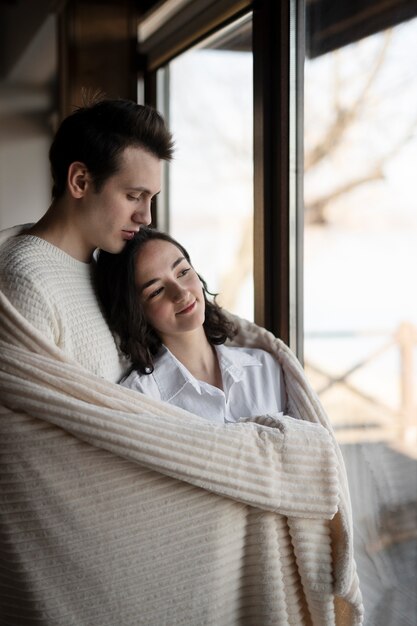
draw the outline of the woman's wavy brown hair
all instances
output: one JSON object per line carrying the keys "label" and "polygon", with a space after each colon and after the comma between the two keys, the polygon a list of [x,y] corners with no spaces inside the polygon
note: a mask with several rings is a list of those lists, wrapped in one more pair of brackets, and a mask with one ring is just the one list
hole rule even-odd
{"label": "woman's wavy brown hair", "polygon": [[[121,350],[132,363],[132,368],[143,374],[152,374],[154,358],[158,353],[162,344],[161,340],[156,332],[146,319],[135,283],[135,266],[138,253],[149,240],[161,239],[176,246],[192,266],[190,257],[185,248],[169,235],[153,228],[141,227],[140,231],[128,242],[120,254],[113,254],[103,251],[99,252],[96,267],[95,276],[98,295],[110,328],[119,338]],[[236,332],[235,326],[225,315],[215,300],[215,295],[208,291],[206,282],[198,275],[202,285],[205,304],[205,320],[203,326],[208,341],[213,345],[218,345],[235,336]],[[208,295],[214,296],[212,301],[208,300]]]}

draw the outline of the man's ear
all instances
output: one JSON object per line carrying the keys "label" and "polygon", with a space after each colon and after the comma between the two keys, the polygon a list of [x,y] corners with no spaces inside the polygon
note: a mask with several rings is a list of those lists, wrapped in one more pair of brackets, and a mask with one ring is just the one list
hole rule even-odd
{"label": "man's ear", "polygon": [[91,177],[87,168],[85,164],[81,162],[74,162],[70,164],[68,171],[68,175],[67,179],[68,187],[70,193],[72,197],[77,198],[81,198],[83,197],[88,186],[91,182]]}

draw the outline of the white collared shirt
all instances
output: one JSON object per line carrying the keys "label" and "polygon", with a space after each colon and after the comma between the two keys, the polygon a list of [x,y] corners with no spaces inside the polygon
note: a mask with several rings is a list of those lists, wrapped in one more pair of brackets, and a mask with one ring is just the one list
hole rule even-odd
{"label": "white collared shirt", "polygon": [[267,351],[242,347],[230,347],[221,345],[216,347],[223,383],[223,390],[196,379],[174,355],[165,347],[155,360],[153,374],[143,374],[133,371],[121,384],[157,399],[170,403],[213,421],[234,422],[243,417],[251,417],[284,411],[285,399],[285,390],[281,366]]}

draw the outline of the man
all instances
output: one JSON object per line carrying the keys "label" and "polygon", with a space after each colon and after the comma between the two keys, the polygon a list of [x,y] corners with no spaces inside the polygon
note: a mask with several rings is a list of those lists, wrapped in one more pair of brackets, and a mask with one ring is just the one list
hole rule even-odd
{"label": "man", "polygon": [[115,382],[123,373],[116,346],[96,299],[92,277],[92,256],[96,247],[117,254],[142,226],[151,222],[151,201],[161,189],[161,160],[170,160],[173,152],[172,138],[160,115],[150,107],[123,100],[103,100],[78,109],[63,121],[56,134],[50,150],[50,159],[53,181],[52,204],[39,222],[19,236],[11,238],[0,250],[0,288],[19,312],[67,354],[90,371]]}

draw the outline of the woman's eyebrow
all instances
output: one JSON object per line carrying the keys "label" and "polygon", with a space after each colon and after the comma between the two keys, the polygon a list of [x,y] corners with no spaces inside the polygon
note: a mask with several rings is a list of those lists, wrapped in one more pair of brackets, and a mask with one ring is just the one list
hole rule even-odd
{"label": "woman's eyebrow", "polygon": [[[143,284],[143,285],[139,287],[139,292],[141,293],[148,287],[160,280],[160,279],[156,277],[151,279],[150,279]],[[171,266],[171,269],[175,269],[183,260],[186,260],[184,256],[182,256],[175,260]]]}
{"label": "woman's eyebrow", "polygon": [[186,260],[184,256],[181,256],[172,264],[171,269],[173,269],[184,260]]}
{"label": "woman's eyebrow", "polygon": [[141,293],[148,287],[155,283],[160,279],[156,278],[153,278],[146,282],[141,286],[139,288],[139,292]]}

